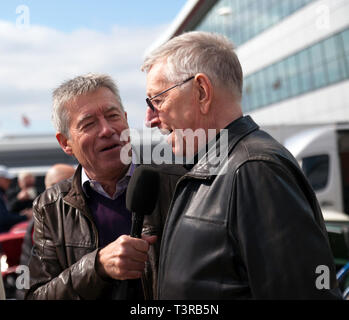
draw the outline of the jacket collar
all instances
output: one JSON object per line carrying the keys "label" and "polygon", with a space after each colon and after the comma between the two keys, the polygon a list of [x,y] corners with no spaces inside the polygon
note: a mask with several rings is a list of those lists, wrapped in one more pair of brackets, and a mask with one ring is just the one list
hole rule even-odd
{"label": "jacket collar", "polygon": [[[240,140],[252,132],[259,129],[259,126],[254,122],[250,116],[244,116],[235,120],[229,124],[221,134],[217,135],[215,139],[206,145],[207,152],[202,156],[187,175],[192,176],[197,178],[201,178],[206,179],[217,175],[218,172],[222,169],[222,165],[227,164],[228,157],[231,153]],[[220,145],[225,143],[226,140],[228,142],[228,146],[227,151],[224,156],[219,163],[215,164],[217,161],[217,151],[220,151]]]}
{"label": "jacket collar", "polygon": [[72,186],[69,191],[64,197],[63,200],[70,205],[82,211],[89,212],[86,208],[87,208],[86,199],[82,188],[81,181],[81,176],[82,166],[79,164],[76,170],[72,179]]}

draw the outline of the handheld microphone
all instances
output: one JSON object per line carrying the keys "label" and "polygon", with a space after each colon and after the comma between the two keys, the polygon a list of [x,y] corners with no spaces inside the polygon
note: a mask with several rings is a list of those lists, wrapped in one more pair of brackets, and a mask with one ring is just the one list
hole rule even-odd
{"label": "handheld microphone", "polygon": [[141,166],[136,168],[132,176],[128,185],[126,196],[126,206],[128,210],[132,212],[132,224],[130,236],[137,238],[141,238],[144,216],[151,214],[155,207],[158,198],[160,177],[158,171],[150,167]]}

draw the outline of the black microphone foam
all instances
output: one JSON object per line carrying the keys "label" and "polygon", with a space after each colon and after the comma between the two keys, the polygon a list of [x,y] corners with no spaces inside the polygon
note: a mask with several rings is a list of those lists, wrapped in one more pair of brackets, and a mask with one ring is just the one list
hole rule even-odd
{"label": "black microphone foam", "polygon": [[140,239],[143,222],[144,215],[151,214],[155,207],[158,198],[159,190],[159,185],[160,179],[159,174],[157,170],[153,168],[144,166],[139,166],[141,167],[136,168],[131,178],[127,188],[126,199],[126,206],[128,210],[132,212],[133,216],[132,219],[132,223],[131,236],[136,237]]}

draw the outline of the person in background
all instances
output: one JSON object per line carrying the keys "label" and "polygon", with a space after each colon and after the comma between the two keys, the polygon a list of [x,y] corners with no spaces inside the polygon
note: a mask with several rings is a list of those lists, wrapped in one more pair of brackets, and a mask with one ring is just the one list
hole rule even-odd
{"label": "person in background", "polygon": [[[46,190],[36,198],[33,205],[34,227],[34,243],[29,263],[30,279],[30,288],[26,294],[25,299],[145,299],[145,293],[154,285],[150,282],[140,280],[145,268],[150,246],[157,240],[155,236],[145,236],[141,239],[129,237],[133,217],[126,207],[126,191],[136,165],[127,161],[132,155],[127,153],[125,161],[121,158],[121,151],[130,141],[121,139],[121,134],[128,130],[127,114],[124,109],[117,87],[108,75],[89,74],[66,81],[53,92],[53,121],[56,128],[56,138],[65,153],[76,158],[79,164],[72,178],[58,183]],[[168,211],[170,196],[166,197],[180,175],[172,171],[171,175],[163,175],[159,187],[163,194],[153,213],[154,216]]]}
{"label": "person in background", "polygon": [[8,193],[8,207],[9,211],[13,212],[17,212],[26,216],[29,220],[32,216],[32,206],[33,202],[37,195],[37,190],[35,185],[36,179],[34,175],[30,172],[26,171],[23,171],[18,174],[17,182],[17,186],[15,189]]}
{"label": "person in background", "polygon": [[[322,214],[314,193],[294,157],[280,144],[259,128],[250,116],[243,116],[241,105],[243,81],[242,69],[231,42],[221,35],[204,32],[187,32],[170,40],[149,54],[145,59],[142,69],[147,72],[147,123],[170,134],[167,140],[175,153],[182,152],[188,160],[185,164],[189,171],[177,184],[166,224],[163,231],[158,274],[158,298],[175,300],[190,299],[341,299],[337,281],[334,263]],[[327,274],[325,285],[319,284],[322,275],[317,273],[319,266],[326,266]],[[226,155],[215,162],[216,153]]]}
{"label": "person in background", "polygon": [[0,165],[0,233],[7,232],[10,228],[16,224],[27,220],[27,216],[22,216],[15,212],[11,213],[8,209],[7,198],[6,193],[11,183],[11,181],[14,177],[8,170],[6,166]]}
{"label": "person in background", "polygon": [[45,188],[47,189],[51,187],[55,184],[59,182],[67,179],[73,176],[75,169],[73,166],[65,164],[55,164],[48,170],[45,176]]}

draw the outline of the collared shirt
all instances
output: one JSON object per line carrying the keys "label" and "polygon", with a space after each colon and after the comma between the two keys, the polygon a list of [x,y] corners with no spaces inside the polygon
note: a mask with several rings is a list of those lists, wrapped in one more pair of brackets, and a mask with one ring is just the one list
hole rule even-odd
{"label": "collared shirt", "polygon": [[133,161],[129,166],[127,172],[116,184],[116,192],[111,196],[107,194],[99,182],[88,177],[83,167],[81,173],[82,188],[87,198],[87,203],[92,213],[98,232],[99,246],[102,247],[117,239],[121,235],[130,233],[131,225],[131,214],[126,207],[126,190],[131,177],[136,167]]}
{"label": "collared shirt", "polygon": [[136,167],[134,163],[132,162],[129,166],[128,170],[124,177],[120,180],[116,182],[116,189],[115,193],[111,196],[104,190],[101,184],[97,181],[89,178],[86,173],[84,168],[83,167],[81,173],[81,177],[82,187],[84,192],[88,197],[88,193],[86,188],[86,184],[90,183],[89,184],[92,189],[98,193],[110,199],[114,200],[122,194],[127,188],[130,179]]}

